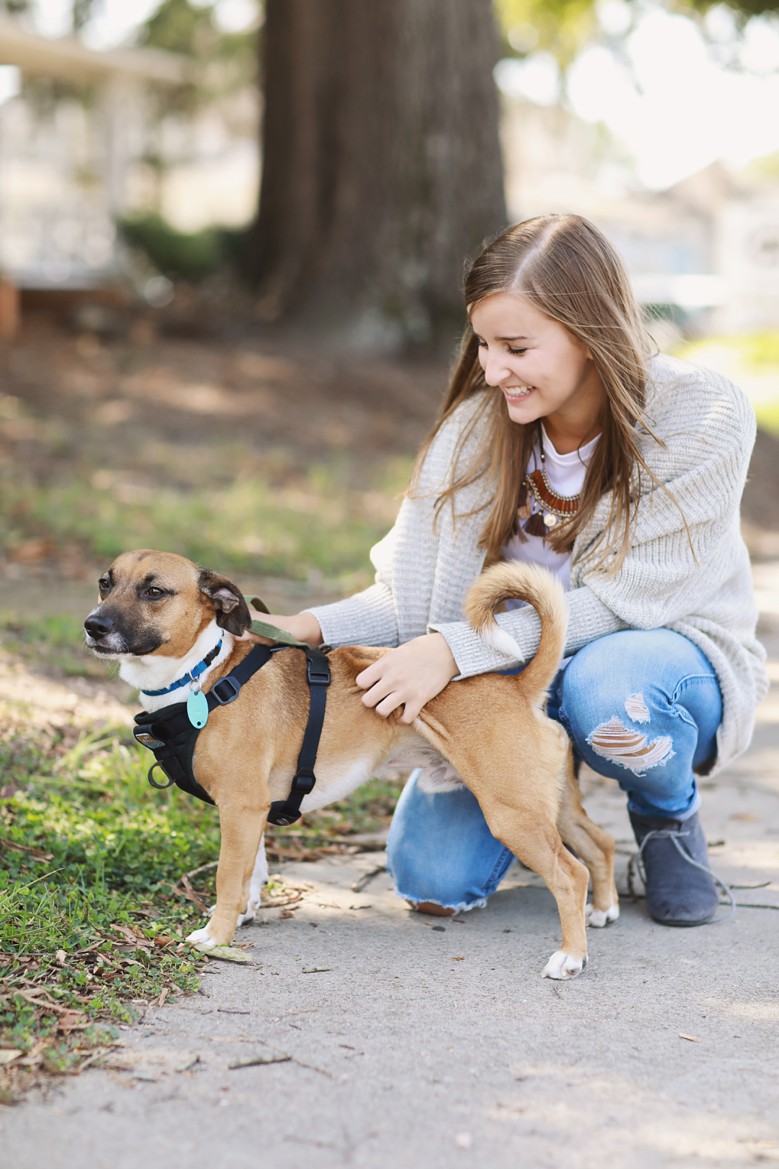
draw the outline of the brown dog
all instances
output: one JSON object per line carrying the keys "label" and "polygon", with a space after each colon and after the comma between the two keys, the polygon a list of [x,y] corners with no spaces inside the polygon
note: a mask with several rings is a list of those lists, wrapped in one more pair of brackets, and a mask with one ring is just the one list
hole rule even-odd
{"label": "brown dog", "polygon": [[[364,705],[354,677],[386,649],[343,647],[328,653],[332,677],[316,764],[317,787],[303,800],[303,812],[333,802],[376,774],[398,749],[425,762],[442,756],[477,798],[492,833],[545,881],[556,900],[562,927],[562,948],[549,959],[543,975],[563,980],[580,973],[586,962],[585,909],[588,871],[564,845],[568,844],[590,869],[593,892],[588,924],[602,926],[619,916],[613,876],[614,841],[588,818],[581,805],[566,732],[544,714],[545,692],[560,665],[567,613],[562,588],[545,570],[516,563],[492,566],[474,584],[467,599],[466,616],[479,634],[509,649],[493,615],[505,599],[519,597],[536,607],[543,631],[537,655],[519,675],[486,674],[453,682],[425,706],[412,726],[401,724],[396,713],[385,720]],[[242,639],[252,620],[242,593],[231,581],[174,554],[145,550],[122,553],[99,581],[100,602],[85,621],[87,645],[98,655],[120,661],[120,676],[143,692],[149,711],[186,699],[186,689],[150,698],[148,692],[169,688],[205,659],[208,663],[198,681],[205,694],[249,653],[260,638]],[[194,757],[194,777],[219,808],[221,835],[216,905],[208,924],[188,937],[202,948],[229,943],[248,902],[250,881],[271,802],[288,795],[307,719],[306,655],[294,649],[274,654],[268,664],[247,681],[233,705],[214,709],[198,737]]]}

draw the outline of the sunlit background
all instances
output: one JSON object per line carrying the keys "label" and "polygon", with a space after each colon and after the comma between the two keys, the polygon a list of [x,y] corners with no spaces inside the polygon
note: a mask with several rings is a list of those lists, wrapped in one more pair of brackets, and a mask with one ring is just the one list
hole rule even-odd
{"label": "sunlit background", "polygon": [[[715,359],[742,378],[760,400],[774,396],[774,367],[743,360],[744,347],[721,340],[750,334],[752,355],[771,351],[779,313],[779,26],[775,13],[746,19],[722,4],[690,16],[656,0],[601,0],[577,5],[570,0],[546,8],[535,0],[495,0],[506,53],[494,72],[500,95],[507,208],[512,220],[550,210],[576,210],[592,217],[610,234],[628,261],[640,299],[667,322],[670,341],[719,338]],[[261,0],[136,0],[99,0],[80,7],[74,0],[10,0],[0,7],[0,235],[0,274],[19,287],[90,287],[128,259],[117,241],[116,223],[153,215],[174,232],[200,233],[192,268],[208,267],[208,231],[243,228],[255,214],[262,163],[255,41],[264,16]],[[170,294],[169,275],[136,257],[129,274],[151,303],[164,303]],[[182,35],[180,11],[208,16],[208,28]],[[192,86],[192,58],[170,49],[198,43],[197,84]]]}

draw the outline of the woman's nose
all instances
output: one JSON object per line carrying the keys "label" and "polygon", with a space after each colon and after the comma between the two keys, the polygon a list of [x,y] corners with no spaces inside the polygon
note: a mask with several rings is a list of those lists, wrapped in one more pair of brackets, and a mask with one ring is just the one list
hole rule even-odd
{"label": "woman's nose", "polygon": [[510,372],[507,367],[505,355],[498,352],[490,353],[489,350],[482,350],[483,358],[482,363],[485,380],[489,386],[498,386],[503,382]]}

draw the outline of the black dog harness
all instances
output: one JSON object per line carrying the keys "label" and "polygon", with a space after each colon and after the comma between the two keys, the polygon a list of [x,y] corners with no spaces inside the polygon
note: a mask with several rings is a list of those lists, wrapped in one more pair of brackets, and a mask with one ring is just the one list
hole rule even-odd
{"label": "black dog harness", "polygon": [[[209,713],[219,706],[226,706],[237,699],[244,684],[278,652],[292,648],[303,648],[307,661],[307,676],[310,693],[309,715],[289,796],[271,804],[268,821],[277,825],[290,825],[301,817],[300,806],[304,797],[312,791],[316,782],[314,767],[325,713],[327,689],[331,678],[329,662],[325,652],[302,645],[279,644],[272,647],[257,645],[229,674],[215,682],[208,694],[203,695]],[[210,804],[215,803],[194,776],[193,759],[196,742],[201,728],[193,724],[184,701],[151,713],[144,711],[135,716],[134,738],[154,753],[156,761],[149,770],[149,784],[158,789],[164,789],[174,784],[187,793]],[[168,778],[169,783],[158,783],[152,775],[158,766]]]}

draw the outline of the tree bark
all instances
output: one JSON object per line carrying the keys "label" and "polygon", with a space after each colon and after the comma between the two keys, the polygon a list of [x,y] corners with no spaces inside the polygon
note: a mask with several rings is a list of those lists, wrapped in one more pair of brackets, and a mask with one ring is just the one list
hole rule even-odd
{"label": "tree bark", "polygon": [[263,40],[264,87],[263,174],[257,219],[252,232],[247,260],[265,319],[314,323],[352,344],[391,347],[455,332],[463,314],[460,290],[463,258],[506,221],[498,127],[498,103],[492,72],[499,48],[490,0],[267,0]]}

